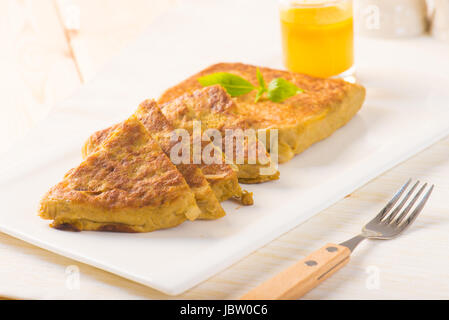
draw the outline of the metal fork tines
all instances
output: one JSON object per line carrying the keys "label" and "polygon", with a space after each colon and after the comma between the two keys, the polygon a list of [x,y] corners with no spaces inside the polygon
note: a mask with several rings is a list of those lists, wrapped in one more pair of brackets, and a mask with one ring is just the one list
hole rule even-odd
{"label": "metal fork tines", "polygon": [[[409,179],[400,189],[388,203],[380,212],[380,213],[364,226],[361,234],[340,244],[347,247],[352,251],[363,239],[391,239],[397,236],[409,226],[413,223],[422,210],[432,192],[434,185],[431,186],[415,207],[415,205],[427,187],[427,183],[421,186],[417,192],[415,192],[421,182],[418,181],[406,192],[413,179]],[[399,201],[399,205],[395,206]],[[413,211],[410,210],[414,207]]]}

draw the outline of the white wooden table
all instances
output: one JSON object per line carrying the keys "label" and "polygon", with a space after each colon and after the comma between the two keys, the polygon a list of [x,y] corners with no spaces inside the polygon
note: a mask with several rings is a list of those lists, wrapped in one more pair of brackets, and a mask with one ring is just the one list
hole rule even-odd
{"label": "white wooden table", "polygon": [[[237,298],[251,288],[327,242],[340,242],[356,234],[364,223],[384,205],[398,187],[411,177],[435,183],[437,187],[423,214],[408,232],[395,241],[381,242],[367,241],[358,248],[348,265],[304,298],[311,299],[376,299],[449,298],[449,258],[447,252],[449,245],[449,143],[449,137],[379,177],[331,207],[224,271],[177,298],[196,299],[220,299]],[[0,4],[0,71],[0,134],[1,156],[7,156],[8,148],[46,115],[51,106],[71,94],[84,82],[89,81],[100,67],[151,23],[152,19],[175,5],[176,1],[158,0],[149,1],[141,0],[124,1],[118,0],[42,0],[38,1],[2,0]],[[6,298],[53,299],[157,299],[172,298],[156,291],[95,268],[46,251],[0,233],[0,295]],[[79,286],[72,283],[79,277]]]}

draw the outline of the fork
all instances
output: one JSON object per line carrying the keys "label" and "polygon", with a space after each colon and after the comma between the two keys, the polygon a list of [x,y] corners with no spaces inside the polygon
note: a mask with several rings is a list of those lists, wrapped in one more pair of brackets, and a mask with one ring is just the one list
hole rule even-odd
{"label": "fork", "polygon": [[[383,209],[370,221],[362,228],[362,233],[340,244],[334,244],[330,243],[326,245],[247,293],[240,298],[243,300],[263,300],[286,299],[298,299],[332,275],[341,268],[348,263],[350,255],[360,242],[366,239],[376,239],[387,240],[395,238],[414,222],[426,203],[432,192],[434,185],[432,185],[410,215],[408,214],[428,185],[426,182],[412,198],[412,196],[420,183],[418,180],[405,195],[398,205],[394,208],[411,183],[412,179],[409,179],[399,190]],[[407,204],[404,210],[402,209]]]}

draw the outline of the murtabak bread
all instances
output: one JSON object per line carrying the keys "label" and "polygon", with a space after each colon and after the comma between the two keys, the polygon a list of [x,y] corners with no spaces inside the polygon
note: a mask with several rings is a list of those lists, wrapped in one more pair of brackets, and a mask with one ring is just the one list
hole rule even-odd
{"label": "murtabak bread", "polygon": [[41,201],[39,213],[42,218],[53,220],[51,226],[58,229],[78,231],[86,230],[126,232],[147,232],[176,226],[188,219],[193,220],[197,219],[201,212],[196,203],[194,195],[181,174],[153,139],[139,120],[134,116],[119,125],[115,129],[96,151],[92,153],[77,167],[69,171],[62,181],[48,191]]}
{"label": "murtabak bread", "polygon": [[[213,104],[205,105],[210,113],[223,119],[220,125],[224,127],[233,126],[237,120],[249,123],[250,127],[255,129],[278,130],[278,158],[280,163],[288,161],[295,155],[300,153],[313,144],[329,136],[335,131],[347,123],[358,111],[362,106],[365,96],[365,88],[361,85],[349,83],[339,79],[323,79],[281,70],[259,67],[260,71],[267,83],[276,78],[284,78],[304,90],[304,93],[293,96],[280,103],[273,102],[265,98],[256,103],[254,102],[256,91],[240,96],[231,98],[236,104]],[[253,85],[258,86],[256,71],[256,66],[239,63],[218,63],[207,68],[166,91],[158,101],[164,114],[171,120],[170,113],[164,105],[185,94],[192,94],[195,90],[203,88],[197,80],[202,76],[218,72],[226,72],[238,75],[250,81]],[[211,87],[210,92],[217,92],[216,88]],[[268,151],[271,146],[267,145]],[[202,108],[204,113],[206,108]]]}
{"label": "murtabak bread", "polygon": [[[211,129],[216,129],[220,132],[221,141],[217,145],[223,152],[228,160],[238,167],[238,177],[240,182],[245,183],[259,183],[279,179],[279,173],[266,150],[265,146],[257,137],[257,132],[253,135],[243,135],[244,131],[252,128],[251,121],[240,116],[236,113],[237,107],[235,103],[221,86],[215,85],[184,94],[175,99],[171,100],[160,105],[161,110],[167,119],[177,128],[183,128],[192,133],[195,124],[200,120],[201,130],[206,133]],[[233,143],[226,144],[226,137],[233,134],[237,135],[239,129],[242,133],[240,143],[236,138]],[[240,159],[238,149],[241,148]]]}
{"label": "murtabak bread", "polygon": [[[200,216],[201,219],[215,219],[224,216],[224,212],[219,203],[230,198],[234,198],[241,201],[244,205],[250,205],[253,203],[252,194],[242,190],[238,183],[237,176],[232,167],[223,161],[208,164],[201,162],[197,165],[193,163],[192,152],[190,162],[186,164],[180,163],[176,165],[178,169],[183,175],[195,195],[196,200],[202,212]],[[155,102],[151,100],[145,100],[139,107],[135,114],[152,136],[159,144],[164,152],[169,158],[174,143],[170,141],[174,128],[171,124],[160,111]],[[104,141],[117,125],[112,127],[99,131],[90,136],[83,148],[83,157],[87,157],[92,152]],[[222,156],[220,151],[216,150],[215,155],[221,158]],[[208,143],[204,140],[203,144]]]}

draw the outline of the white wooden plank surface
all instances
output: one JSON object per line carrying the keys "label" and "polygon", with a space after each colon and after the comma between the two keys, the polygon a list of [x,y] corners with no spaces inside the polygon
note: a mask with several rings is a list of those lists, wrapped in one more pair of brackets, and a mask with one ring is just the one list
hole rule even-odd
{"label": "white wooden plank surface", "polygon": [[[186,293],[178,298],[236,298],[263,280],[268,278],[326,242],[340,242],[357,233],[366,220],[380,209],[402,183],[411,176],[435,183],[437,187],[423,214],[406,234],[393,241],[363,243],[354,254],[348,266],[306,296],[310,299],[332,299],[449,298],[449,261],[447,257],[449,217],[446,201],[449,195],[449,138],[437,144],[383,175],[328,209],[221,273]],[[115,52],[141,31],[146,24],[135,20],[142,19],[144,10],[158,7],[158,2],[132,1],[131,10],[120,16],[124,2],[114,1],[110,6],[111,19],[89,27],[107,6],[99,3],[108,1],[71,1],[79,6],[82,19],[80,32],[65,42],[64,31],[58,17],[60,7],[49,1],[41,1],[39,8],[31,7],[31,1],[8,1],[0,2],[0,39],[7,49],[0,52],[0,67],[8,72],[0,76],[1,125],[0,144],[3,150],[37,121],[55,100],[63,98],[77,87],[80,81],[75,63],[85,66],[84,73],[88,79]],[[0,296],[16,298],[31,298],[86,299],[171,298],[154,290],[97,269],[48,252],[0,233]],[[81,49],[75,49],[75,62],[70,55],[70,40],[76,38],[83,39]],[[77,267],[79,271],[79,287],[73,284],[77,277],[73,272]],[[16,19],[3,19],[7,12]],[[105,37],[110,31],[117,39]],[[162,4],[155,12],[163,12],[164,8]],[[26,63],[27,59],[34,59],[32,63]]]}
{"label": "white wooden plank surface", "polygon": [[54,102],[65,98],[79,86],[80,82],[72,59],[69,54],[69,48],[64,38],[63,30],[58,20],[52,0],[43,0],[38,2],[29,0],[16,1],[12,0],[5,0],[0,2],[0,38],[1,42],[0,59],[0,102],[0,144],[3,151],[12,144],[16,138],[23,136],[34,123],[45,117]]}
{"label": "white wooden plank surface", "polygon": [[114,55],[128,43],[132,42],[151,22],[155,18],[176,4],[175,0],[129,0],[125,2],[121,0],[98,1],[86,0],[54,0],[70,45],[73,51],[75,61],[79,69],[83,81],[88,81],[95,75],[96,71],[100,68]]}

